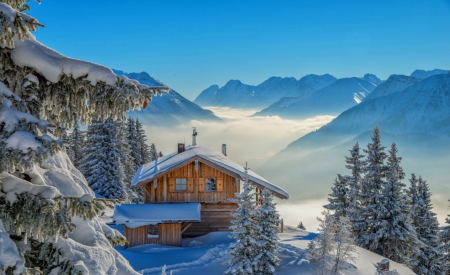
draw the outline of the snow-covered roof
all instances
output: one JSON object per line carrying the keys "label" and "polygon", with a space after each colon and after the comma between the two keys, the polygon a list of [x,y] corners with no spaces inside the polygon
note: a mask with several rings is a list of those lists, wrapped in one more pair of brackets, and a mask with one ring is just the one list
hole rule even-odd
{"label": "snow-covered roof", "polygon": [[[184,164],[191,159],[198,158],[200,162],[203,160],[214,164],[238,176],[243,180],[245,176],[245,170],[243,166],[235,162],[220,152],[208,147],[196,145],[198,146],[190,146],[186,147],[185,152],[180,153],[176,152],[172,153],[140,167],[136,173],[131,186],[134,187],[139,187],[161,176],[178,165]],[[267,188],[273,192],[278,197],[284,199],[288,199],[289,197],[288,193],[281,188],[271,183],[253,171],[249,170],[249,179],[251,183],[261,188]]]}
{"label": "snow-covered roof", "polygon": [[113,219],[117,224],[123,224],[130,228],[137,228],[137,227],[151,224],[166,223],[193,222],[201,222],[200,210],[201,208],[200,203],[162,203],[160,204],[127,204],[117,205],[114,210]]}

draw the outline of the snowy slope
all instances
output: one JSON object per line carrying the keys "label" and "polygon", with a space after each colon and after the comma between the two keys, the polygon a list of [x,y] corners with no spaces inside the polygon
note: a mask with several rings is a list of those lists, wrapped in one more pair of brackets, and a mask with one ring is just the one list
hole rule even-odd
{"label": "snowy slope", "polygon": [[385,96],[367,100],[356,106],[344,112],[328,124],[316,131],[305,136],[289,145],[286,150],[294,149],[297,147],[303,147],[307,144],[311,145],[313,141],[317,147],[336,145],[347,137],[354,137],[370,130],[378,123],[382,130],[396,134],[406,134],[411,133],[432,135],[443,138],[450,138],[450,74],[438,74],[430,77],[416,83],[403,91],[390,94]]}
{"label": "snowy slope", "polygon": [[[229,232],[215,232],[207,235],[192,239],[183,239],[183,247],[173,247],[157,245],[144,245],[126,249],[118,248],[119,252],[130,261],[131,265],[138,271],[146,275],[159,275],[163,266],[167,266],[166,272],[168,275],[172,271],[174,275],[178,274],[187,275],[196,275],[200,274],[217,275],[223,274],[226,268],[225,262],[229,259],[225,252],[232,240],[228,238]],[[290,233],[280,233],[280,249],[278,256],[281,260],[281,266],[276,270],[275,275],[307,275],[314,274],[315,263],[310,263],[305,259],[307,251],[307,246],[310,240],[317,236],[316,234],[301,230],[296,229],[288,226],[286,231]],[[351,263],[341,274],[352,275],[360,275],[375,274],[376,270],[375,266],[384,258],[364,249],[357,248],[357,258],[355,263]],[[407,275],[414,274],[409,268],[391,261],[391,270],[395,269],[401,274]]]}
{"label": "snowy slope", "polygon": [[283,97],[288,96],[293,96],[303,98],[307,97],[316,91],[332,83],[337,79],[332,76],[327,74],[322,76],[314,75],[308,75],[298,80],[292,77],[272,77],[257,86],[245,84],[238,80],[231,80],[219,89],[216,84],[201,92],[194,102],[202,106],[219,106],[237,108],[254,108],[261,109],[266,107]]}
{"label": "snowy slope", "polygon": [[[170,89],[170,91],[159,96],[155,96],[145,109],[131,111],[127,113],[127,115],[138,119],[146,125],[159,126],[167,127],[176,125],[186,123],[192,120],[197,120],[220,121],[221,119],[215,116],[211,111],[203,109],[203,108],[185,98],[174,90]],[[146,72],[136,73],[125,73],[122,71],[114,70],[115,73],[119,75],[123,75],[131,79],[137,80],[141,83],[149,85],[153,85],[160,82],[152,77]]]}
{"label": "snowy slope", "polygon": [[376,86],[372,83],[362,79],[356,78],[344,78],[336,81],[332,84],[314,93],[310,96],[302,100],[297,99],[297,101],[290,99],[292,104],[286,106],[286,99],[282,99],[263,110],[255,114],[255,116],[269,116],[276,115],[287,118],[304,118],[319,115],[336,115],[347,109],[356,105],[366,96],[375,89]]}
{"label": "snowy slope", "polygon": [[401,75],[391,75],[386,81],[377,86],[375,90],[364,98],[364,100],[366,100],[378,97],[389,95],[389,94],[397,92],[402,91],[419,81],[421,81],[418,79],[413,77]]}
{"label": "snowy slope", "polygon": [[428,71],[422,70],[415,70],[411,75],[411,77],[422,80],[431,76],[439,74],[448,74],[449,72],[449,70],[435,69],[433,70]]}

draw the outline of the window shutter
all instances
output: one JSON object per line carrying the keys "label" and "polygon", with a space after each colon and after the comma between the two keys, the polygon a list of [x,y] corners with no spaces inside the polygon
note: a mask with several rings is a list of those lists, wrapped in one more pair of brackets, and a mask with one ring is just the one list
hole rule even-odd
{"label": "window shutter", "polygon": [[168,179],[169,185],[169,192],[175,192],[176,190],[175,178],[170,178]]}
{"label": "window shutter", "polygon": [[218,178],[216,179],[217,183],[217,192],[223,192],[224,186],[223,178]]}
{"label": "window shutter", "polygon": [[197,191],[202,192],[206,191],[205,190],[205,178],[199,178],[198,180],[199,182],[199,186],[198,184],[199,188],[198,186],[199,190]]}
{"label": "window shutter", "polygon": [[187,191],[190,192],[194,192],[194,179],[192,178],[187,178]]}

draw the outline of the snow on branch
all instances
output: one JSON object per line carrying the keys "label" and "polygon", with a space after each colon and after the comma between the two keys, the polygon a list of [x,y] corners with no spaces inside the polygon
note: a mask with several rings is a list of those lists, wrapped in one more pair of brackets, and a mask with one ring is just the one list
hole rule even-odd
{"label": "snow on branch", "polygon": [[31,31],[35,31],[38,27],[42,27],[42,25],[34,18],[22,12],[18,12],[14,9],[19,9],[19,8],[23,11],[29,9],[29,6],[23,1],[11,0],[7,0],[5,4],[0,2],[0,47],[7,47],[12,49],[15,45],[14,37],[18,37],[21,41],[31,36]]}
{"label": "snow on branch", "polygon": [[[118,76],[109,68],[89,62],[68,58],[38,42],[31,34],[28,39],[22,41],[15,37],[15,49],[0,48],[0,82],[8,83],[8,87],[14,94],[19,95],[26,102],[29,112],[41,119],[45,119],[52,124],[60,126],[71,127],[74,122],[79,121],[85,124],[90,123],[93,117],[99,120],[103,121],[112,115],[114,119],[125,119],[125,112],[134,109],[140,108],[144,102],[150,102],[153,95],[169,92],[169,88],[159,82],[150,87],[139,83],[124,76]],[[58,128],[55,133],[58,137],[60,133]]]}

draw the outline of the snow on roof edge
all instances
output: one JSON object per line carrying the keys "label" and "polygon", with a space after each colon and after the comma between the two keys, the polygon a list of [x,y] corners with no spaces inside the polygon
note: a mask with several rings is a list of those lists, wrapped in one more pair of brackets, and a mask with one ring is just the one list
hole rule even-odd
{"label": "snow on roof edge", "polygon": [[[213,163],[223,168],[240,176],[240,179],[243,180],[245,175],[245,171],[243,167],[224,155],[222,153],[208,147],[196,145],[197,146],[187,146],[185,152],[179,154],[176,152],[166,155],[152,162],[145,164],[138,168],[131,184],[131,187],[138,187],[156,178],[170,169],[177,166],[186,161],[197,156]],[[283,199],[289,199],[289,194],[280,187],[275,185],[256,173],[250,170],[248,174],[251,182],[269,189],[278,195]]]}

